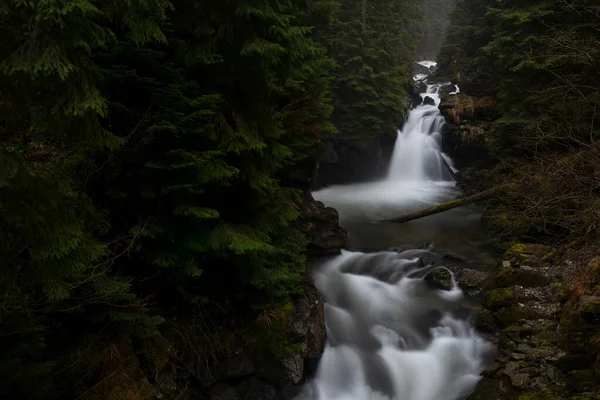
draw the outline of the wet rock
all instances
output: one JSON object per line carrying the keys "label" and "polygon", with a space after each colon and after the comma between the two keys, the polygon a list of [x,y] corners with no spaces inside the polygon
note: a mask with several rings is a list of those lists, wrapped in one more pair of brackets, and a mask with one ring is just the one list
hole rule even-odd
{"label": "wet rock", "polygon": [[300,205],[301,213],[301,217],[300,222],[307,237],[309,242],[307,250],[309,255],[316,256],[339,253],[341,249],[345,247],[347,236],[347,231],[339,226],[339,213],[333,208],[325,207],[323,203],[316,201],[310,196]]}
{"label": "wet rock", "polygon": [[440,96],[447,96],[452,94],[450,93],[454,93],[458,90],[457,89],[456,85],[452,84],[448,84],[441,87],[440,86],[439,92]]}
{"label": "wet rock", "polygon": [[452,289],[452,279],[450,271],[445,268],[441,268],[432,272],[426,276],[425,281],[432,285],[434,287],[443,290],[448,290]]}
{"label": "wet rock", "polygon": [[410,94],[410,100],[412,108],[414,108],[422,104],[423,103],[423,99],[421,95],[418,93],[414,93]]}
{"label": "wet rock", "polygon": [[325,325],[324,306],[321,298],[311,278],[307,276],[305,280],[303,294],[293,300],[293,311],[287,319],[286,336],[288,343],[292,343],[300,346],[300,352],[286,357],[282,360],[283,366],[286,371],[288,381],[294,384],[298,383],[303,379],[305,368],[305,360],[310,360],[319,359],[324,349],[326,336]]}
{"label": "wet rock", "polygon": [[436,265],[439,263],[439,257],[437,254],[430,252],[422,252],[419,258],[418,262],[421,267]]}
{"label": "wet rock", "polygon": [[[424,93],[426,93],[427,89],[427,83],[423,81],[419,81],[415,83],[415,92],[419,94]],[[422,102],[422,97],[421,100]]]}
{"label": "wet rock", "polygon": [[423,105],[430,105],[435,106],[435,100],[432,98],[428,96],[425,96],[423,100]]}
{"label": "wet rock", "polygon": [[496,376],[500,371],[501,367],[499,363],[493,363],[493,364],[484,370],[484,371],[480,374],[485,377],[492,378]]}

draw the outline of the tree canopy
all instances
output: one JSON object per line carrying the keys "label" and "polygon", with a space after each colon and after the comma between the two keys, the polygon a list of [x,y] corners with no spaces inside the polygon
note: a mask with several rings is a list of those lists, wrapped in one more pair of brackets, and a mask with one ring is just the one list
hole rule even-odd
{"label": "tree canopy", "polygon": [[[292,183],[289,173],[315,158],[323,144],[337,132],[347,138],[393,130],[400,123],[416,40],[406,32],[417,10],[414,3],[397,0],[278,0],[212,1],[148,0],[124,1],[66,0],[33,2],[1,0],[0,15],[0,173],[0,392],[8,398],[46,399],[123,399],[151,397],[152,372],[186,351],[197,351],[197,369],[224,346],[217,335],[253,325],[257,317],[287,304],[300,291],[306,263],[306,240],[299,207],[305,187]],[[158,347],[157,337],[169,343]],[[205,328],[209,319],[215,328]]]}

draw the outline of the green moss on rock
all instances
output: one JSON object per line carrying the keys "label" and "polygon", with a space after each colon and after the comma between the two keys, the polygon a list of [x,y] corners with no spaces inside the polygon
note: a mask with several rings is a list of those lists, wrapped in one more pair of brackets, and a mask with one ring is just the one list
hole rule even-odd
{"label": "green moss on rock", "polygon": [[534,244],[526,244],[520,243],[514,245],[505,252],[504,256],[508,259],[518,264],[534,264],[548,257],[553,253],[555,249],[549,246]]}
{"label": "green moss on rock", "polygon": [[551,392],[547,391],[538,391],[540,392],[529,393],[518,396],[518,400],[560,400],[560,398],[559,397],[555,397]]}
{"label": "green moss on rock", "polygon": [[526,320],[533,320],[538,319],[539,315],[536,311],[527,306],[514,305],[516,306],[504,308],[492,314],[496,323],[500,328],[504,328],[508,327],[512,325],[518,325],[519,321]]}
{"label": "green moss on rock", "polygon": [[496,310],[500,308],[511,306],[518,303],[528,301],[528,300],[524,293],[520,291],[513,288],[501,288],[489,291],[486,297],[486,307],[491,310]]}

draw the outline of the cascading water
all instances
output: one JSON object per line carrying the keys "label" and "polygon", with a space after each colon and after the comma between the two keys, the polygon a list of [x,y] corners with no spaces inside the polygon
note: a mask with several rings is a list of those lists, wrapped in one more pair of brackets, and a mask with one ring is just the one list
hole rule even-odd
{"label": "cascading water", "polygon": [[419,258],[428,251],[413,250],[402,253],[383,252],[370,254],[347,252],[322,266],[313,275],[320,291],[324,296],[328,342],[314,381],[306,385],[299,399],[342,400],[392,399],[403,400],[453,400],[460,399],[471,393],[479,379],[479,374],[485,366],[485,361],[492,353],[493,347],[476,333],[468,321],[454,316],[451,311],[461,303],[462,293],[454,284],[452,290],[431,290],[422,277],[434,269],[420,266]]}
{"label": "cascading water", "polygon": [[464,242],[465,221],[475,221],[477,214],[447,214],[434,220],[430,217],[413,223],[397,225],[378,222],[426,206],[449,200],[459,194],[444,162],[444,155],[440,152],[441,129],[444,121],[438,109],[440,85],[428,85],[425,95],[433,98],[436,105],[423,105],[411,110],[403,128],[399,133],[387,179],[379,182],[329,187],[313,193],[315,198],[339,210],[341,222],[355,239],[355,248],[380,250],[374,253],[346,252],[316,269],[313,274],[316,284],[324,298],[327,333],[327,345],[314,379],[306,384],[298,400],[363,400],[372,399],[405,400],[455,400],[465,398],[474,388],[493,348],[472,328],[465,297],[452,278],[451,290],[434,289],[423,278],[441,266],[440,257],[428,250],[408,250],[400,252],[380,251],[393,243],[402,244],[431,239],[430,232],[448,247],[456,247],[448,239],[451,226],[458,226]]}

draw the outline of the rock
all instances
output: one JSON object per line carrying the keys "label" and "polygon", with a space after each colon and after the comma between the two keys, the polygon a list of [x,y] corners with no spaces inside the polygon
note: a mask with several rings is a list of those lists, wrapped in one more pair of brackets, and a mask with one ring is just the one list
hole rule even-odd
{"label": "rock", "polygon": [[482,312],[477,314],[475,318],[475,327],[479,332],[486,333],[496,333],[498,329],[492,316],[489,311],[485,310]]}
{"label": "rock", "polygon": [[585,355],[577,354],[569,354],[562,357],[556,362],[556,366],[563,372],[568,372],[576,370],[581,370],[589,367],[591,361],[589,357]]}
{"label": "rock", "polygon": [[545,257],[550,255],[555,250],[552,247],[538,244],[516,244],[506,251],[504,255],[513,265],[518,265],[525,264],[532,265],[541,261]]}
{"label": "rock", "polygon": [[483,289],[491,282],[492,275],[490,273],[473,269],[462,269],[457,272],[457,280],[461,288],[471,295],[476,295]]}
{"label": "rock", "polygon": [[596,324],[600,323],[600,296],[592,296],[584,295],[579,297],[579,310],[581,314],[584,321],[590,324]]}
{"label": "rock", "polygon": [[414,108],[422,104],[423,103],[423,99],[421,95],[417,93],[413,93],[409,95],[411,104],[411,107]]}
{"label": "rock", "polygon": [[501,268],[495,278],[496,285],[503,287],[517,285],[527,288],[541,287],[548,285],[550,281],[549,277],[544,276],[541,272],[532,268],[522,267],[514,267],[510,266]]}
{"label": "rock", "polygon": [[307,236],[309,242],[307,250],[310,256],[320,256],[328,254],[338,254],[345,246],[347,238],[347,231],[339,226],[339,214],[334,208],[326,207],[320,202],[314,200],[312,196],[308,196],[300,205],[301,215],[300,223],[302,224],[303,229]]}
{"label": "rock", "polygon": [[416,74],[430,74],[432,73],[432,69],[424,66],[415,62],[413,64],[413,72]]}
{"label": "rock", "polygon": [[526,296],[522,289],[517,287],[513,287],[511,288],[503,288],[490,290],[487,294],[486,299],[486,307],[493,311],[520,303],[525,302],[529,300]]}
{"label": "rock", "polygon": [[287,356],[282,361],[283,366],[286,370],[288,381],[294,384],[299,383],[303,378],[305,367],[305,360],[310,359],[319,359],[324,349],[326,335],[324,309],[323,303],[319,293],[311,278],[307,276],[305,280],[303,295],[296,297],[293,301],[293,312],[287,317],[286,336],[288,343],[301,344],[301,352]]}
{"label": "rock", "polygon": [[518,373],[511,376],[510,375],[511,382],[515,387],[521,389],[525,389],[529,387],[531,383],[531,379],[529,375],[525,373]]}
{"label": "rock", "polygon": [[428,96],[425,96],[423,100],[423,105],[430,105],[435,106],[435,100],[432,98]]}
{"label": "rock", "polygon": [[450,290],[452,287],[452,280],[450,271],[445,268],[440,268],[430,273],[426,276],[425,281],[426,281],[436,288],[444,290]]}
{"label": "rock", "polygon": [[454,93],[458,90],[457,89],[456,85],[452,84],[448,84],[448,85],[441,86],[438,93],[441,95],[439,96],[447,96],[452,94],[450,93]]}
{"label": "rock", "polygon": [[424,93],[426,93],[427,89],[427,83],[423,81],[419,81],[415,83],[415,92],[419,94]]}
{"label": "rock", "polygon": [[500,371],[501,367],[498,363],[494,363],[487,368],[480,374],[485,377],[492,378],[496,376],[499,371]]}
{"label": "rock", "polygon": [[430,252],[422,252],[422,253],[419,257],[418,264],[422,267],[433,265],[435,265],[439,263],[439,257],[437,254]]}

